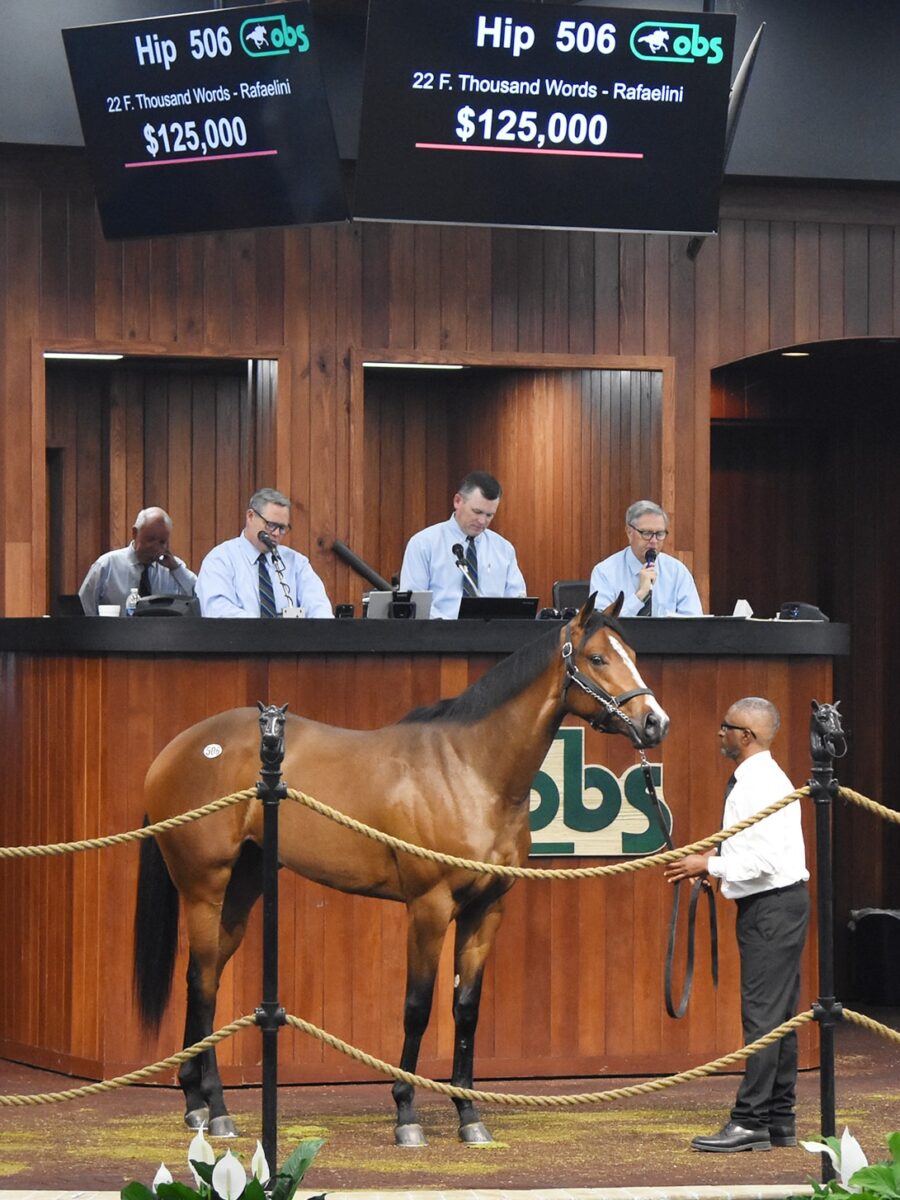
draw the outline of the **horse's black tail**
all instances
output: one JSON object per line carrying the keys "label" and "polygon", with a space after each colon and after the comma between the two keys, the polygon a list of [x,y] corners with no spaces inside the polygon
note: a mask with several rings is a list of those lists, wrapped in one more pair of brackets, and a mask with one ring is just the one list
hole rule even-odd
{"label": "horse's black tail", "polygon": [[146,838],[141,844],[134,927],[133,987],[143,1025],[154,1031],[158,1029],[170,996],[177,948],[179,897],[155,838]]}

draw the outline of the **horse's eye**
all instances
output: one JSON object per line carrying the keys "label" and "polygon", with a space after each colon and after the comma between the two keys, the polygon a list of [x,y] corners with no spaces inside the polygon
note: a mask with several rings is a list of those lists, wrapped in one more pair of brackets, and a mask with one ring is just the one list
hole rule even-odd
{"label": "horse's eye", "polygon": [[607,659],[602,655],[591,655],[590,660],[591,664],[598,667],[603,666],[607,664]]}

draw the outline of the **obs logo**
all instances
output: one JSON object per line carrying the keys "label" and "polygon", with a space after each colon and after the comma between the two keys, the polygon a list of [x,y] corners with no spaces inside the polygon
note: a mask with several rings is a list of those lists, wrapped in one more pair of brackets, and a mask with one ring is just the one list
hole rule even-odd
{"label": "obs logo", "polygon": [[[641,766],[635,763],[620,779],[604,766],[584,764],[584,730],[580,727],[563,727],[558,732],[543,764],[532,782],[530,824],[533,839],[531,855],[607,856],[636,856],[654,853],[665,848],[665,839],[651,799],[647,794]],[[663,768],[661,764],[651,764],[651,771],[667,827],[671,831],[672,817],[662,795]]]}
{"label": "obs logo", "polygon": [[303,25],[289,26],[282,15],[249,18],[242,23],[239,33],[241,45],[245,53],[252,57],[264,57],[289,54],[295,47],[299,54],[307,51],[310,44]]}
{"label": "obs logo", "polygon": [[630,47],[636,57],[646,61],[652,61],[690,64],[705,58],[708,65],[715,65],[723,60],[722,37],[705,38],[700,32],[699,25],[692,23],[663,22],[659,23],[644,22],[636,26],[631,33]]}

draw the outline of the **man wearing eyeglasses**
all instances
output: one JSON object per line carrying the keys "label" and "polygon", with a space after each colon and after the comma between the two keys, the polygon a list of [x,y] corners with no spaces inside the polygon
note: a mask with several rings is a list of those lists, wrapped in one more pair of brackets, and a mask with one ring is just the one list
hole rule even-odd
{"label": "man wearing eyeglasses", "polygon": [[[722,895],[737,903],[736,931],[739,950],[743,1043],[753,1042],[796,1014],[800,990],[800,964],[810,912],[800,802],[794,802],[720,844],[718,853],[690,854],[670,866],[664,874],[669,881],[710,876],[720,879]],[[797,1145],[794,1113],[798,1055],[796,1033],[791,1033],[748,1059],[730,1118],[718,1133],[694,1137],[691,1144],[694,1150],[716,1152],[750,1151]],[[718,732],[721,754],[735,765],[726,790],[723,828],[742,822],[793,791],[792,783],[773,759],[769,750],[781,722],[777,708],[764,698],[750,697],[738,701],[727,710]]]}
{"label": "man wearing eyeglasses", "polygon": [[626,510],[625,521],[628,546],[595,565],[590,578],[590,591],[597,593],[596,607],[599,611],[614,602],[620,592],[625,596],[620,615],[624,617],[682,615],[702,616],[702,607],[696,586],[689,570],[676,558],[661,551],[668,536],[668,514],[657,504],[648,500],[638,500]]}
{"label": "man wearing eyeglasses", "polygon": [[304,555],[283,545],[283,540],[290,530],[290,500],[280,492],[270,488],[262,488],[251,497],[246,513],[244,529],[240,535],[213,548],[202,561],[196,588],[203,616],[222,618],[280,617],[286,613],[313,618],[332,618],[333,611],[323,584]]}

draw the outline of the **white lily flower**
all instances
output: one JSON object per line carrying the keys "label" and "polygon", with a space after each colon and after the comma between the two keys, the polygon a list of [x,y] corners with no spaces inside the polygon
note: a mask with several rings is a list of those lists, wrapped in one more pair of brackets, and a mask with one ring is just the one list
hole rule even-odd
{"label": "white lily flower", "polygon": [[191,1172],[198,1187],[203,1183],[192,1164],[195,1160],[210,1165],[215,1165],[216,1157],[214,1150],[205,1139],[203,1132],[203,1126],[201,1126],[190,1144],[188,1151],[188,1160]]}
{"label": "white lily flower", "polygon": [[270,1178],[270,1173],[267,1160],[260,1142],[258,1139],[256,1149],[251,1160],[251,1169],[253,1176],[262,1186],[266,1185]]}
{"label": "white lily flower", "polygon": [[223,1200],[237,1200],[242,1195],[247,1183],[247,1176],[243,1167],[230,1150],[218,1160],[212,1174],[212,1180],[213,1188]]}
{"label": "white lily flower", "polygon": [[160,1184],[171,1184],[173,1181],[173,1177],[164,1163],[161,1163],[152,1182],[152,1190],[155,1195]]}
{"label": "white lily flower", "polygon": [[868,1165],[868,1160],[857,1139],[850,1134],[849,1129],[845,1126],[840,1143],[840,1152],[836,1153],[832,1148],[824,1143],[801,1141],[800,1145],[810,1152],[827,1154],[840,1178],[840,1182],[843,1188],[854,1193],[862,1190],[857,1186],[852,1185],[848,1182],[857,1171]]}

